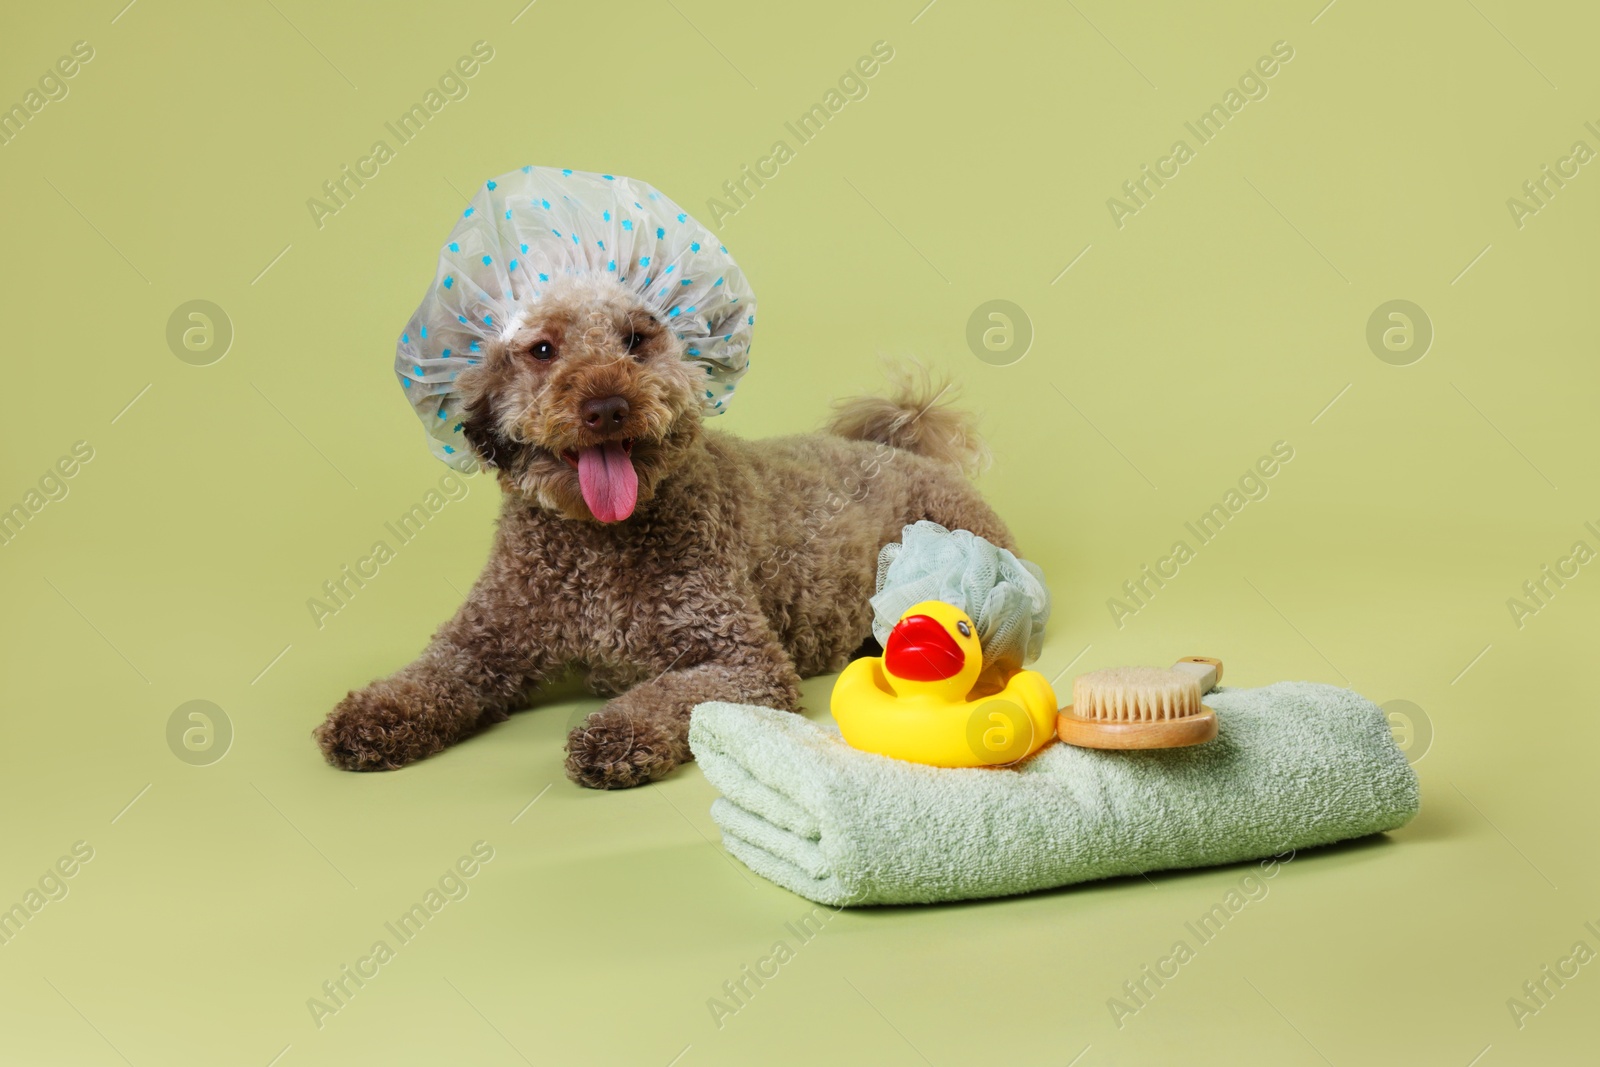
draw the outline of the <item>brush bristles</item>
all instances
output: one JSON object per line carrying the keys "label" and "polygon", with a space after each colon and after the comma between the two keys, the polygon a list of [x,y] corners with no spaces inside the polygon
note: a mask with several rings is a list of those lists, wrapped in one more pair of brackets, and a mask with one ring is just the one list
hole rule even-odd
{"label": "brush bristles", "polygon": [[1078,676],[1073,683],[1073,714],[1078,718],[1112,722],[1156,722],[1190,717],[1202,713],[1200,684],[1194,676],[1167,669],[1143,667],[1107,669]]}

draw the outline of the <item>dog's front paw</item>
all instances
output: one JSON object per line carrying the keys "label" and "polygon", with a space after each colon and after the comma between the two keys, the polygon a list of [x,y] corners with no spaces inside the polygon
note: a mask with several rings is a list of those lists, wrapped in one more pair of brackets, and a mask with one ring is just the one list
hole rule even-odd
{"label": "dog's front paw", "polygon": [[439,731],[435,716],[421,699],[421,695],[386,682],[379,682],[365,689],[348,694],[313,733],[329,763],[343,769],[357,771],[393,770],[441,751],[449,742]]}
{"label": "dog's front paw", "polygon": [[621,710],[601,709],[570,733],[567,745],[566,773],[571,780],[589,788],[618,789],[640,785],[663,777],[688,756],[687,746],[657,724],[638,719]]}

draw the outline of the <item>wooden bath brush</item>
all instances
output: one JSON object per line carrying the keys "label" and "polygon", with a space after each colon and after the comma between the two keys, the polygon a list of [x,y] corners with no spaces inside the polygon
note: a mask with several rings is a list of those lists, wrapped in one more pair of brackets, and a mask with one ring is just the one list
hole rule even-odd
{"label": "wooden bath brush", "polygon": [[1221,679],[1222,661],[1201,657],[1184,657],[1171,668],[1130,667],[1106,669],[1078,676],[1073,682],[1073,704],[1061,709],[1057,721],[1057,734],[1062,741],[1076,746],[1100,749],[1150,749],[1188,746],[1207,742],[1217,735],[1216,713],[1200,701]]}

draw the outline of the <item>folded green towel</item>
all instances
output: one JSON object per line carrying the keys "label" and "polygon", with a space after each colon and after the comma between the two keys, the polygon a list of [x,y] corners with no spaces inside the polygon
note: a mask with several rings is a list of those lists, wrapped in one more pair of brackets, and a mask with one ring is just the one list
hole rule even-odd
{"label": "folded green towel", "polygon": [[1219,714],[1219,737],[1204,745],[1172,750],[1109,752],[1053,744],[1017,769],[939,769],[849,749],[836,733],[795,714],[756,706],[709,702],[694,709],[689,742],[707,779],[724,794],[710,808],[728,850],[755,872],[812,900],[830,905],[916,903],[1000,896],[1120,875],[1236,862],[1393,829],[1405,824],[1419,809],[1418,783],[1379,708],[1353,692],[1319,684],[1284,682],[1258,689],[1218,689],[1205,699]]}

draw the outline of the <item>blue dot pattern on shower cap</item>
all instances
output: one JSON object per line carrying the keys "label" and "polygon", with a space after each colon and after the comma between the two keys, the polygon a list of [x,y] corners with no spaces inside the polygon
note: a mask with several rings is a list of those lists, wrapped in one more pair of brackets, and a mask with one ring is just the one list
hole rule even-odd
{"label": "blue dot pattern on shower cap", "polygon": [[528,166],[483,183],[442,248],[435,278],[397,343],[395,371],[426,430],[434,455],[459,470],[476,469],[472,452],[464,438],[456,375],[481,361],[487,343],[518,327],[519,312],[534,303],[554,279],[585,275],[601,276],[633,293],[684,342],[684,360],[700,368],[706,384],[701,408],[707,416],[724,412],[746,367],[755,318],[755,298],[742,271],[723,245],[703,225],[650,185],[628,177]]}

